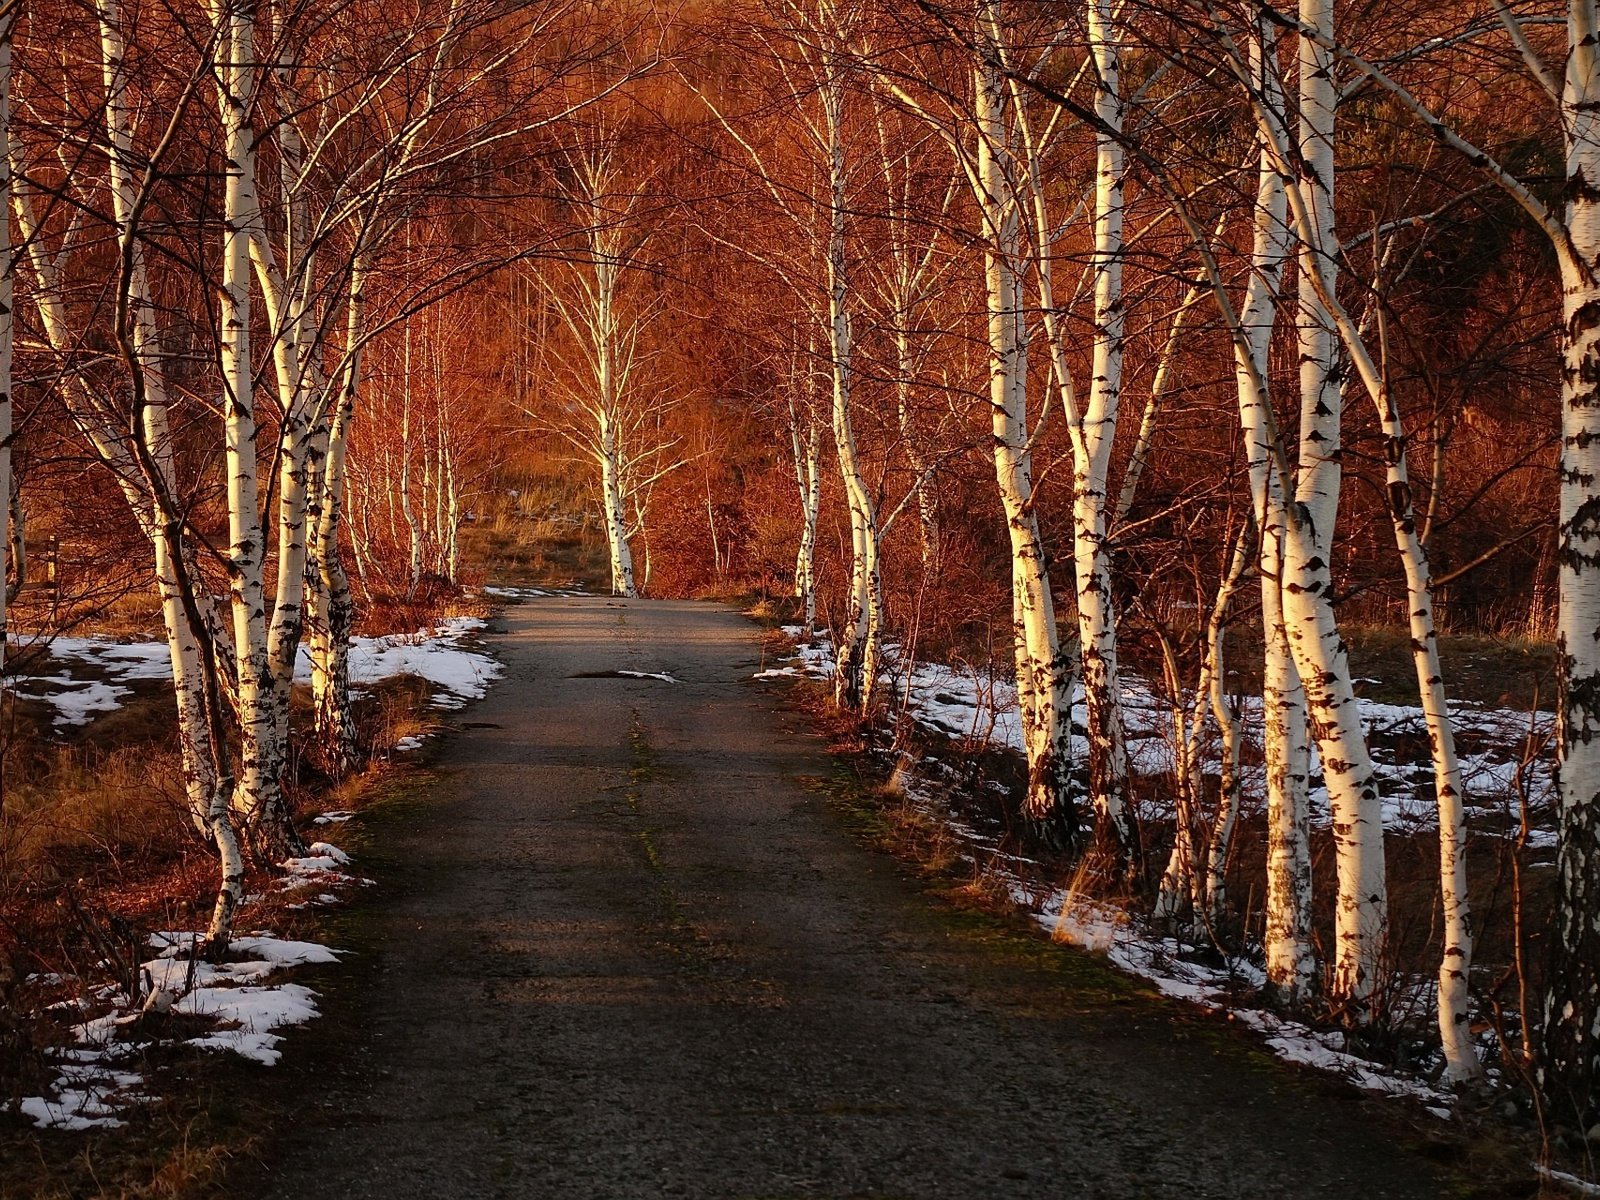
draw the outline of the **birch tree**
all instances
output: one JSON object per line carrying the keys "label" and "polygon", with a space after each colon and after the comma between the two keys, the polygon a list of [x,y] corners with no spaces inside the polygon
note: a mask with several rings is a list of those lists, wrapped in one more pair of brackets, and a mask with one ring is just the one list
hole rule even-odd
{"label": "birch tree", "polygon": [[[1600,1087],[1600,886],[1600,751],[1592,750],[1600,720],[1600,653],[1594,650],[1600,619],[1600,576],[1593,544],[1600,540],[1600,501],[1596,501],[1596,413],[1600,408],[1594,381],[1600,378],[1600,190],[1600,132],[1593,112],[1600,100],[1600,64],[1596,48],[1600,17],[1592,0],[1575,0],[1566,7],[1566,71],[1554,73],[1529,42],[1523,20],[1501,5],[1498,16],[1517,53],[1560,114],[1567,184],[1561,205],[1549,204],[1494,156],[1469,140],[1389,73],[1339,43],[1330,32],[1272,9],[1267,16],[1322,48],[1362,78],[1381,88],[1439,144],[1455,151],[1521,207],[1550,242],[1561,274],[1563,320],[1560,343],[1563,382],[1558,536],[1560,540],[1558,662],[1562,684],[1558,741],[1559,831],[1556,914],[1543,1002],[1539,1082],[1553,1108],[1581,1116],[1595,1103]],[[1465,986],[1463,962],[1471,949],[1451,939],[1440,984],[1460,993]],[[1441,873],[1459,870],[1460,846],[1441,836]],[[1404,501],[1410,490],[1390,454],[1390,481]],[[1418,679],[1430,672],[1424,638]],[[1464,907],[1451,936],[1467,931]],[[1382,394],[1382,376],[1375,371],[1369,390]],[[1434,737],[1436,756],[1453,749]],[[1431,610],[1415,617],[1431,624]],[[1409,536],[1397,520],[1397,538]]]}
{"label": "birch tree", "polygon": [[806,175],[801,183],[786,178],[774,160],[738,129],[703,87],[694,90],[746,160],[759,188],[796,238],[795,252],[787,254],[746,244],[738,247],[781,278],[814,318],[827,367],[833,445],[850,521],[851,567],[843,628],[838,640],[834,675],[836,703],[864,713],[872,707],[879,676],[884,621],[881,570],[882,533],[876,496],[868,484],[853,413],[856,384],[855,316],[860,308],[852,254],[852,201],[859,166],[848,151],[846,121],[856,117],[849,107],[856,69],[850,50],[850,12],[831,0],[784,4],[777,11],[782,27],[762,40],[792,102],[792,136]]}

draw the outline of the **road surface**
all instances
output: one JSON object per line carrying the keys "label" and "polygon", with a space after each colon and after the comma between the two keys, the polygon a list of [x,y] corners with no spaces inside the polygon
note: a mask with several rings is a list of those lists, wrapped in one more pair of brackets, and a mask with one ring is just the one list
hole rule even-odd
{"label": "road surface", "polygon": [[1215,1021],[1117,982],[1100,963],[954,911],[850,831],[815,782],[835,768],[772,685],[751,682],[761,651],[754,625],[714,605],[584,598],[543,598],[510,608],[491,640],[507,674],[446,739],[425,795],[368,810],[362,866],[381,882],[334,926],[348,963],[315,977],[327,1013],[288,1041],[286,1061],[265,1084],[288,1096],[247,1196],[623,1198],[686,1197],[1425,1197],[1448,1190],[1404,1123],[1337,1084],[1277,1064]]}

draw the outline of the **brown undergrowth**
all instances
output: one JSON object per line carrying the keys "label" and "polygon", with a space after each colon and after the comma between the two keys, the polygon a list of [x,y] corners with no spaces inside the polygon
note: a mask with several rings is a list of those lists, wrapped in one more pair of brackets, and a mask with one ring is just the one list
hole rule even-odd
{"label": "brown undergrowth", "polygon": [[[152,930],[203,926],[215,894],[215,859],[190,829],[184,809],[171,694],[156,684],[137,684],[123,707],[80,730],[55,731],[37,705],[6,703],[5,798],[0,820],[0,1197],[208,1196],[230,1157],[248,1150],[253,1129],[247,1064],[156,1040],[144,1054],[145,1090],[159,1090],[151,1103],[129,1112],[126,1127],[85,1133],[40,1131],[13,1109],[17,1101],[53,1079],[43,1052],[70,1039],[78,998],[126,976],[149,953],[145,941]],[[316,838],[313,816],[331,810],[357,811],[413,768],[385,753],[399,739],[437,726],[425,709],[432,690],[420,680],[405,676],[365,689],[356,704],[363,768],[339,780],[327,776],[302,732],[309,727],[309,697],[296,688],[287,794],[301,828]],[[238,915],[238,929],[267,928],[289,938],[308,931],[312,917],[258,865],[245,881],[246,894],[254,897]]]}

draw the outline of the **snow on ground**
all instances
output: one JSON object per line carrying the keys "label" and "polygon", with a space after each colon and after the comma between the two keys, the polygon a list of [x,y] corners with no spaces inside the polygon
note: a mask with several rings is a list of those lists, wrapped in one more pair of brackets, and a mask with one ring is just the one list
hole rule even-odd
{"label": "snow on ground", "polygon": [[[267,1066],[281,1058],[282,1031],[317,1016],[315,991],[280,976],[293,968],[339,962],[339,952],[320,943],[283,939],[264,931],[232,939],[224,962],[202,962],[194,953],[199,933],[170,931],[153,934],[149,942],[156,955],[141,965],[137,996],[109,986],[54,1006],[80,1012],[103,1009],[74,1026],[74,1044],[53,1052],[54,1083],[43,1094],[22,1099],[21,1111],[42,1128],[80,1130],[123,1125],[129,1110],[148,1100],[141,1060],[144,1041],[177,1020],[195,1026],[177,1041],[197,1049],[234,1053]],[[455,618],[415,635],[353,639],[351,654],[351,685],[366,686],[401,675],[417,676],[436,688],[435,707],[458,708],[482,696],[503,668],[468,640],[485,625],[475,618]],[[136,679],[165,680],[170,670],[165,644],[62,638],[51,644],[53,658],[67,665],[69,674],[45,681],[62,688],[55,694],[32,688],[57,707],[57,723],[78,723],[79,715],[116,708],[132,689],[120,685]],[[350,870],[350,856],[336,845],[321,840],[309,846],[307,856],[285,860],[270,889],[287,897],[290,911],[338,903],[350,889],[373,883]],[[341,826],[356,814],[336,809],[312,819],[317,828]],[[75,664],[109,677],[110,682],[77,680],[69,673]],[[86,702],[94,687],[116,693],[95,709]],[[295,678],[309,680],[309,660],[302,651]],[[396,749],[422,744],[419,738],[405,738]],[[44,987],[68,982],[34,979]],[[264,898],[245,896],[246,907]]]}
{"label": "snow on ground", "polygon": [[59,726],[82,726],[104,713],[117,710],[132,692],[131,682],[170,678],[170,660],[165,642],[122,643],[100,638],[58,637],[49,643],[50,658],[66,669],[56,673],[18,676],[5,681],[17,696],[43,701],[55,709],[54,723]]}
{"label": "snow on ground", "polygon": [[[54,725],[65,727],[84,726],[98,716],[119,709],[133,693],[134,682],[171,680],[169,651],[165,642],[118,642],[103,638],[58,637],[48,643],[52,672],[20,676],[5,682],[18,696],[41,701],[54,709]],[[413,675],[435,688],[434,708],[456,710],[483,696],[489,684],[501,674],[501,666],[470,643],[486,624],[478,618],[456,617],[414,634],[353,638],[350,653],[350,680],[356,691],[399,676]],[[308,683],[311,677],[310,653],[302,646],[294,673],[297,682]]]}
{"label": "snow on ground", "polygon": [[592,594],[578,588],[554,588],[486,586],[481,589],[484,595],[492,598],[517,602],[528,599],[558,597],[578,597]]}
{"label": "snow on ground", "polygon": [[[964,845],[963,858],[999,876],[1011,895],[1053,938],[1104,954],[1112,963],[1174,997],[1229,1014],[1264,1035],[1267,1046],[1286,1060],[1336,1072],[1365,1090],[1415,1097],[1438,1117],[1450,1116],[1452,1098],[1421,1079],[1367,1060],[1347,1051],[1343,1032],[1318,1030],[1247,1005],[1265,982],[1260,966],[1241,956],[1218,961],[1214,949],[1188,946],[1151,928],[1129,912],[1039,880],[1029,859],[1002,851],[999,837],[982,831],[944,800],[928,778],[943,769],[935,759],[900,774],[908,796]],[[1520,776],[1530,798],[1530,847],[1554,846],[1550,764],[1543,760],[1520,766],[1522,745],[1548,730],[1551,715],[1464,704],[1451,705],[1468,793],[1468,823],[1479,836],[1515,836]],[[929,732],[1023,753],[1015,687],[984,669],[917,663],[907,671],[895,646],[884,647],[888,678],[912,719]],[[1362,700],[1361,710],[1384,786],[1385,825],[1402,833],[1437,826],[1422,710]],[[1125,674],[1123,688],[1130,761],[1141,774],[1172,770],[1172,726],[1168,705],[1143,680]],[[782,630],[796,645],[790,662],[755,673],[755,679],[831,678],[834,656],[824,634],[789,625]],[[1084,697],[1080,686],[1073,697],[1074,755],[1080,762],[1087,754]],[[1244,697],[1242,718],[1248,736],[1259,737],[1260,698]],[[1264,781],[1258,768],[1245,781],[1247,803],[1264,804]],[[1326,791],[1318,787],[1312,796],[1315,819],[1328,821]],[[1419,980],[1413,989],[1421,995],[1432,985]],[[1172,816],[1153,807],[1150,816]]]}
{"label": "snow on ground", "polygon": [[[467,642],[485,627],[483,619],[457,616],[416,634],[353,638],[350,651],[350,679],[353,689],[370,686],[384,680],[409,675],[422,679],[436,689],[433,707],[455,710],[485,695],[489,684],[503,673],[500,664],[480,650],[472,648]],[[311,678],[310,654],[302,647],[296,663],[295,680],[307,684]]]}
{"label": "snow on ground", "polygon": [[[154,1036],[197,1049],[231,1052],[263,1065],[273,1065],[281,1058],[282,1031],[318,1016],[314,990],[280,976],[293,968],[338,963],[342,952],[317,942],[287,939],[262,930],[232,938],[224,962],[206,962],[194,953],[203,933],[159,930],[148,937],[154,956],[140,965],[138,995],[132,996],[112,985],[51,1007],[76,1011],[103,1010],[73,1026],[74,1044],[52,1052],[56,1077],[46,1094],[23,1099],[21,1110],[41,1128],[75,1130],[120,1126],[130,1110],[147,1100],[141,1058],[145,1041]],[[373,883],[350,871],[350,855],[332,843],[314,842],[305,857],[286,859],[271,889],[291,897],[290,910],[338,903],[348,889]],[[341,825],[356,814],[336,809],[313,818],[317,826]],[[162,1030],[175,1019],[191,1023],[183,1037]],[[70,982],[60,978],[36,977],[29,981],[49,986]],[[262,895],[245,896],[245,906],[260,902]]]}
{"label": "snow on ground", "polygon": [[[202,962],[194,953],[200,934],[167,930],[150,936],[154,957],[141,964],[136,996],[108,986],[50,1007],[79,1012],[103,1010],[73,1026],[74,1044],[53,1052],[54,1082],[43,1094],[22,1099],[20,1110],[42,1128],[78,1130],[122,1125],[129,1110],[145,1100],[142,1044],[176,1019],[196,1026],[180,1043],[199,1049],[231,1052],[267,1066],[279,1061],[283,1030],[316,1017],[316,993],[305,985],[280,978],[290,968],[337,963],[340,952],[318,943],[283,939],[263,931],[232,939],[224,962]],[[485,622],[462,616],[412,635],[353,638],[350,657],[351,682],[354,689],[406,674],[418,677],[436,689],[433,706],[455,709],[482,697],[502,666],[470,643]],[[17,678],[18,693],[43,699],[56,708],[56,724],[83,724],[100,712],[115,710],[132,693],[131,682],[171,678],[166,643],[121,643],[99,638],[62,638],[50,643],[51,659],[65,668],[63,674]],[[336,845],[321,840],[310,845],[306,856],[284,861],[269,890],[286,896],[290,911],[338,903],[350,889],[373,883],[350,870],[350,856]],[[340,826],[356,815],[348,810],[332,810],[312,819],[318,829]],[[310,680],[309,657],[303,649],[296,665],[296,681]],[[65,986],[69,980],[39,976],[29,981],[45,987]],[[396,750],[417,748],[421,737],[401,738]],[[265,897],[245,896],[245,908]]]}
{"label": "snow on ground", "polygon": [[[1522,790],[1527,792],[1530,821],[1528,845],[1535,850],[1553,850],[1556,836],[1551,756],[1542,754],[1523,766],[1522,746],[1550,732],[1554,714],[1455,702],[1451,712],[1467,798],[1467,821],[1474,834],[1517,835]],[[914,662],[907,672],[894,645],[883,647],[888,677],[911,717],[928,731],[1023,753],[1023,744],[1014,685],[982,668]],[[1362,700],[1358,701],[1381,786],[1386,828],[1407,834],[1437,827],[1437,814],[1422,708]],[[1172,725],[1169,702],[1138,677],[1124,671],[1122,693],[1130,765],[1140,774],[1157,775],[1173,770]],[[797,643],[793,662],[758,672],[756,678],[831,677],[834,656],[823,635],[806,636],[799,626],[785,626],[782,631]],[[1245,804],[1260,813],[1265,805],[1265,778],[1259,764],[1261,717],[1260,697],[1239,697],[1241,726],[1257,752],[1258,764],[1243,769]],[[1086,702],[1081,685],[1075,687],[1072,711],[1074,760],[1087,759]],[[1330,819],[1326,789],[1320,786],[1320,765],[1313,747],[1312,821],[1325,828]],[[1170,819],[1171,809],[1152,808],[1147,815]]]}
{"label": "snow on ground", "polygon": [[140,994],[132,998],[114,987],[105,997],[110,1010],[74,1026],[74,1045],[54,1053],[56,1079],[48,1094],[24,1098],[20,1108],[38,1127],[72,1130],[121,1126],[128,1111],[148,1099],[143,1090],[147,1078],[140,1064],[143,1037],[176,1018],[206,1018],[211,1026],[179,1040],[184,1046],[232,1052],[268,1066],[281,1058],[279,1030],[305,1022],[316,1016],[315,993],[305,985],[273,978],[282,971],[304,965],[337,963],[339,952],[318,943],[281,939],[263,932],[231,940],[226,961],[211,964],[194,956],[201,933],[162,931],[149,937],[155,956],[140,965]]}

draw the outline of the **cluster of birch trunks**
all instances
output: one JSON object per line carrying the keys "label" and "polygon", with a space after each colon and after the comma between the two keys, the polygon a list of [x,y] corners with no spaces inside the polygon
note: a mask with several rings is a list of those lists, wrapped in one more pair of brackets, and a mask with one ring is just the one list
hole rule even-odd
{"label": "cluster of birch trunks", "polygon": [[[0,10],[0,492],[12,493],[12,384],[56,397],[81,445],[120,493],[141,536],[169,647],[188,817],[216,852],[220,875],[206,945],[225,951],[247,868],[305,853],[284,795],[296,656],[309,656],[316,742],[329,773],[348,771],[357,753],[348,669],[355,606],[340,547],[355,541],[345,522],[351,426],[362,406],[364,349],[389,330],[405,325],[408,368],[412,317],[515,257],[516,250],[435,237],[428,255],[412,252],[411,229],[467,213],[518,146],[582,105],[563,81],[606,40],[573,36],[571,3],[513,6],[482,0],[445,0],[437,5],[216,0],[197,6],[99,0],[87,5],[6,0]],[[447,420],[426,421],[435,398],[411,404],[408,379],[403,421],[416,420],[429,512],[413,511],[404,450],[402,509],[411,530],[411,588],[426,567],[451,576],[459,567],[460,491]],[[389,281],[381,314],[369,311],[374,278]]]}
{"label": "cluster of birch trunks", "polygon": [[[1553,1110],[1584,1116],[1600,1084],[1600,317],[1600,47],[1594,0],[1536,13],[1498,3],[1489,18],[1372,61],[1348,47],[1332,0],[1281,7],[1093,0],[1049,8],[997,0],[869,8],[834,0],[793,0],[766,13],[755,44],[778,60],[796,169],[753,140],[711,95],[701,97],[726,132],[730,158],[746,158],[792,253],[752,249],[800,297],[811,328],[795,336],[797,356],[824,367],[827,401],[788,405],[803,519],[794,584],[808,622],[815,619],[820,430],[829,427],[850,527],[851,571],[836,670],[838,702],[865,712],[882,688],[884,530],[902,509],[931,513],[924,487],[941,465],[925,456],[911,463],[912,488],[891,513],[866,475],[851,420],[860,378],[857,320],[871,313],[900,346],[899,387],[919,386],[919,321],[950,275],[930,268],[938,242],[983,280],[994,473],[1010,545],[1016,685],[1028,767],[1025,813],[1061,846],[1107,848],[1135,879],[1152,879],[1158,915],[1200,921],[1222,914],[1222,869],[1240,805],[1240,730],[1223,697],[1222,631],[1245,604],[1260,604],[1267,804],[1265,966],[1271,988],[1289,1006],[1320,998],[1355,1025],[1375,1020],[1392,965],[1382,803],[1340,630],[1331,565],[1340,542],[1341,431],[1347,406],[1373,406],[1381,436],[1387,522],[1403,572],[1408,630],[1437,800],[1443,939],[1436,994],[1447,1081],[1465,1083],[1483,1076],[1468,1008],[1472,955],[1462,783],[1434,624],[1433,580],[1407,473],[1407,432],[1387,373],[1385,310],[1340,284],[1351,248],[1363,243],[1387,277],[1407,270],[1406,231],[1426,226],[1426,214],[1358,232],[1342,228],[1336,201],[1341,101],[1356,91],[1377,95],[1476,175],[1480,191],[1502,190],[1547,238],[1562,280],[1561,360],[1559,837],[1557,905],[1542,1002],[1526,1018],[1539,1082]],[[1168,681],[1180,703],[1175,842],[1165,863],[1148,863],[1132,814],[1119,680],[1116,541],[1144,465],[1169,361],[1201,304],[1225,329],[1248,474],[1249,519],[1233,531],[1209,614],[1200,678]],[[1400,82],[1408,66],[1441,48],[1487,42],[1512,49],[1556,109],[1567,180],[1559,196],[1524,181]],[[1122,424],[1129,213],[1182,228],[1181,272],[1190,280],[1138,426],[1116,490],[1111,457]],[[1065,416],[1072,463],[1071,555],[1077,637],[1062,634],[1035,502],[1033,449],[1053,410]],[[1250,201],[1214,217],[1193,161],[1178,156],[1168,112],[1220,88],[1228,116],[1249,126],[1249,155],[1231,174]],[[1335,938],[1324,965],[1314,951],[1308,798],[1314,746],[1331,809]],[[1093,176],[1084,188],[1054,175],[1062,140],[1092,142]],[[1222,789],[1214,805],[1202,783],[1208,722],[1220,729]],[[1087,760],[1073,762],[1069,698],[1080,682],[1087,701]],[[1298,366],[1298,387],[1284,397],[1268,351],[1288,340]],[[850,242],[868,205],[887,229],[865,249]],[[939,146],[949,187],[939,199],[939,171],[907,146]],[[1050,370],[1029,376],[1030,343],[1041,344]],[[1251,229],[1244,263],[1223,229]],[[1063,264],[1072,267],[1077,296],[1060,296]],[[924,195],[906,205],[914,171]]]}

